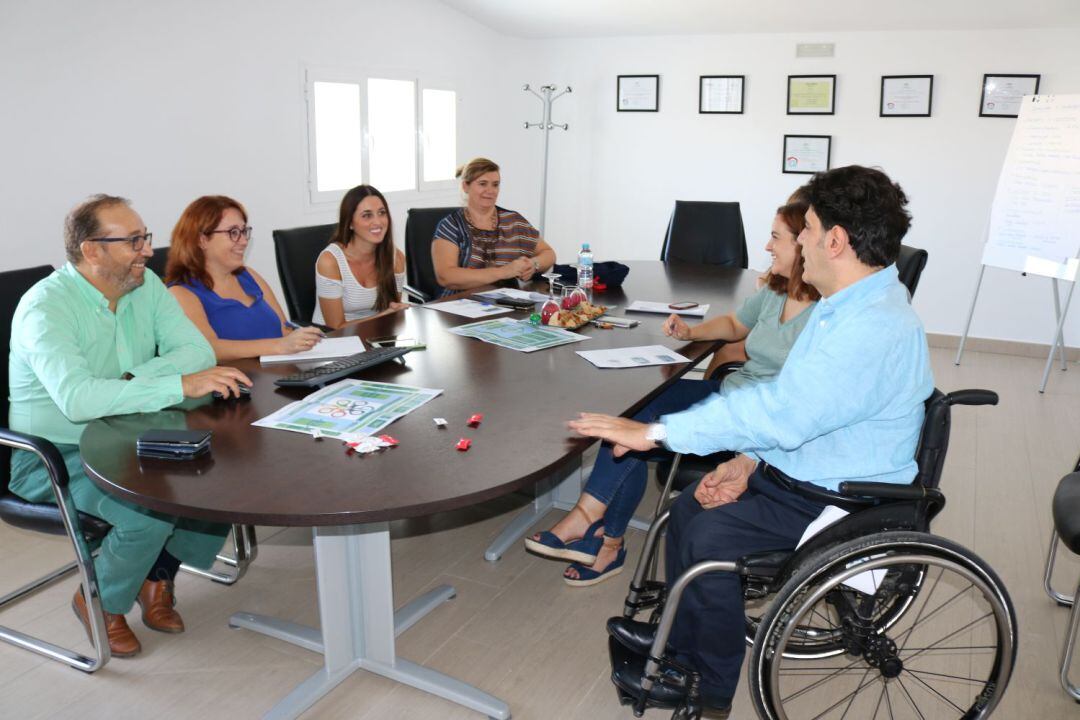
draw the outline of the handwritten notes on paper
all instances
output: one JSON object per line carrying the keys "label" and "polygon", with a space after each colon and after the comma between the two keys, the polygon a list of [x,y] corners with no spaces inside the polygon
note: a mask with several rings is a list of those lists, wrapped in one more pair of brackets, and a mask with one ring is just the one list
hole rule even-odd
{"label": "handwritten notes on paper", "polygon": [[987,265],[1071,281],[1076,280],[1080,247],[1080,101],[1080,95],[1037,95],[1024,98],[998,183],[991,212],[990,226],[982,262]]}

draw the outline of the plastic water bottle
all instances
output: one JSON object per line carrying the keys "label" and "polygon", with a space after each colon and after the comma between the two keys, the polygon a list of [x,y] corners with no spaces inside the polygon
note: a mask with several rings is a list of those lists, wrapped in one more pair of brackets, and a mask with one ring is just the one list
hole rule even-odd
{"label": "plastic water bottle", "polygon": [[588,243],[584,243],[578,255],[577,274],[577,286],[588,291],[593,288],[593,256]]}

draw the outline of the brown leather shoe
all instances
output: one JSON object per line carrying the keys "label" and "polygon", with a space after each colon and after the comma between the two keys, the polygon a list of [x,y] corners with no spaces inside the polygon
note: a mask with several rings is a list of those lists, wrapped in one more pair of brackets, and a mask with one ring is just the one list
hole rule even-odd
{"label": "brown leather shoe", "polygon": [[[109,645],[112,657],[118,657],[123,658],[135,656],[141,651],[141,644],[128,625],[124,615],[104,612],[105,623]],[[92,643],[92,637],[89,617],[83,593],[80,587],[76,592],[72,602],[72,608],[79,620],[83,625]]]}
{"label": "brown leather shoe", "polygon": [[155,581],[145,580],[137,597],[137,601],[142,609],[142,619],[144,624],[151,629],[168,633],[181,633],[185,630],[183,620],[174,608],[175,604],[174,583],[167,580]]}

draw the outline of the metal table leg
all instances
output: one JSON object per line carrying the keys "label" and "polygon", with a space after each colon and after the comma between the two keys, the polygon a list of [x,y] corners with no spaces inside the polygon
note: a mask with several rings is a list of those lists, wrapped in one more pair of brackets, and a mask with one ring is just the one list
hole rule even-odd
{"label": "metal table leg", "polygon": [[374,524],[316,528],[314,538],[321,630],[248,613],[237,613],[230,620],[230,626],[246,628],[323,653],[324,667],[295,688],[264,716],[267,720],[294,719],[356,670],[363,669],[447,699],[498,720],[509,720],[511,711],[506,703],[472,686],[441,673],[395,657],[395,637],[455,593],[451,586],[442,586],[410,603],[394,614],[393,603],[389,530],[387,522]]}
{"label": "metal table leg", "polygon": [[497,562],[509,547],[520,540],[528,530],[553,509],[570,510],[576,503],[583,487],[583,478],[591,472],[591,466],[582,470],[580,465],[571,465],[569,469],[537,484],[537,495],[532,504],[517,515],[502,529],[483,554],[487,562]]}

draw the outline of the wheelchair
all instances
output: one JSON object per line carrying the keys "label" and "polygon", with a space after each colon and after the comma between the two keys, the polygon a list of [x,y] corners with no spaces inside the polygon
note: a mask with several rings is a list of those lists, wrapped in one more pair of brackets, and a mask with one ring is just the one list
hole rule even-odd
{"label": "wheelchair", "polygon": [[[681,596],[692,581],[711,572],[735,572],[741,579],[746,609],[746,641],[751,647],[748,671],[750,696],[758,717],[770,720],[813,720],[833,718],[960,718],[971,720],[989,717],[1002,698],[1016,660],[1017,626],[1015,610],[1004,584],[986,563],[964,547],[929,533],[930,522],[946,503],[938,487],[948,444],[952,405],[997,405],[997,394],[983,390],[963,390],[945,394],[936,389],[926,403],[926,414],[916,455],[918,474],[911,485],[853,482],[841,484],[839,493],[823,491],[814,498],[850,512],[793,551],[758,552],[733,561],[703,561],[691,567],[669,586],[648,576],[655,571],[655,552],[670,512],[666,509],[652,522],[624,604],[623,617],[631,619],[648,610],[657,633],[647,658],[626,648],[612,636],[608,642],[613,667],[631,665],[641,685],[627,688],[613,676],[621,704],[630,705],[638,718],[650,707],[673,709],[673,720],[701,718],[700,675],[664,653]],[[681,698],[666,704],[650,694],[657,682],[680,692],[663,696]]]}

